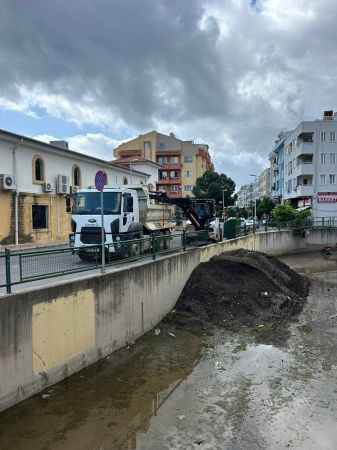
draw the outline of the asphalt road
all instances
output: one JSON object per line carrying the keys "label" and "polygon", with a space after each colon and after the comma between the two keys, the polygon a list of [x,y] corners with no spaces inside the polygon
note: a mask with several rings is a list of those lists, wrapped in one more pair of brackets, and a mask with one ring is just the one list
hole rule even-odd
{"label": "asphalt road", "polygon": [[[72,249],[68,247],[53,248],[53,249],[47,247],[28,251],[20,252],[21,257],[14,253],[11,257],[11,279],[12,283],[23,282],[12,286],[12,293],[30,287],[37,287],[42,286],[59,281],[82,278],[92,274],[100,273],[101,269],[97,268],[96,261],[86,262],[81,260],[77,252],[73,253]],[[125,267],[130,267],[145,260],[152,260],[152,254],[146,254],[137,259],[116,259],[107,264],[106,271],[113,271]],[[5,258],[0,256],[0,286],[6,284],[6,273]],[[177,235],[172,238],[169,251],[173,252],[181,249],[181,236]],[[6,295],[6,289],[4,286],[0,288],[0,295]],[[49,253],[40,254],[45,251]],[[41,278],[35,280],[33,278]]]}

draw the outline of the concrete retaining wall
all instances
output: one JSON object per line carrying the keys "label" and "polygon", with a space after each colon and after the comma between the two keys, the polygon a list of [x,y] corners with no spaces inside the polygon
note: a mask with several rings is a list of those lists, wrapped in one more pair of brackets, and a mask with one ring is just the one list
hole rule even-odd
{"label": "concrete retaining wall", "polygon": [[27,291],[6,297],[0,299],[0,410],[7,408],[78,371],[138,338],[157,324],[173,307],[191,273],[199,264],[222,252],[240,248],[263,251],[273,254],[282,254],[320,244],[335,244],[337,240],[336,231],[317,230],[310,233],[305,239],[293,236],[291,231],[260,233],[196,249],[191,249],[183,253],[167,256],[155,261],[139,263],[130,269],[124,269],[75,281],[59,283],[51,286]]}

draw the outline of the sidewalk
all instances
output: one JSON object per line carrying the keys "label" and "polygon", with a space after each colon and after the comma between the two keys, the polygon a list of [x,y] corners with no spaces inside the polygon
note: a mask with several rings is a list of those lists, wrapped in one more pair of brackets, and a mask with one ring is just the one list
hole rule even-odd
{"label": "sidewalk", "polygon": [[12,251],[28,250],[32,250],[44,248],[45,249],[64,246],[68,247],[69,245],[69,241],[67,240],[65,241],[54,241],[43,243],[24,243],[16,245],[14,244],[4,245],[0,245],[0,253],[5,251],[5,249],[8,249]]}

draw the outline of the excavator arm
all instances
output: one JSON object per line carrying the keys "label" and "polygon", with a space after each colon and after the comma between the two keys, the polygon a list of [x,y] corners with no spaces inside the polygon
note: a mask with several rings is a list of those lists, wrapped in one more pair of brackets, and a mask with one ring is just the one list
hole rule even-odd
{"label": "excavator arm", "polygon": [[186,217],[190,220],[192,225],[194,226],[196,230],[202,230],[207,229],[211,220],[215,217],[214,213],[214,209],[215,209],[213,200],[206,199],[174,198],[168,197],[165,192],[150,192],[149,197],[158,201],[159,202],[167,204],[175,205],[181,208]]}

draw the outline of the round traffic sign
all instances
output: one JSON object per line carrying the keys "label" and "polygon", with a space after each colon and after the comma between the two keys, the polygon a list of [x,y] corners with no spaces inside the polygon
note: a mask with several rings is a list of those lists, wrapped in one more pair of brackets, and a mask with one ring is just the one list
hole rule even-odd
{"label": "round traffic sign", "polygon": [[107,176],[105,172],[101,170],[98,170],[95,176],[95,186],[97,190],[102,191],[104,190],[104,186],[106,185],[107,181]]}

